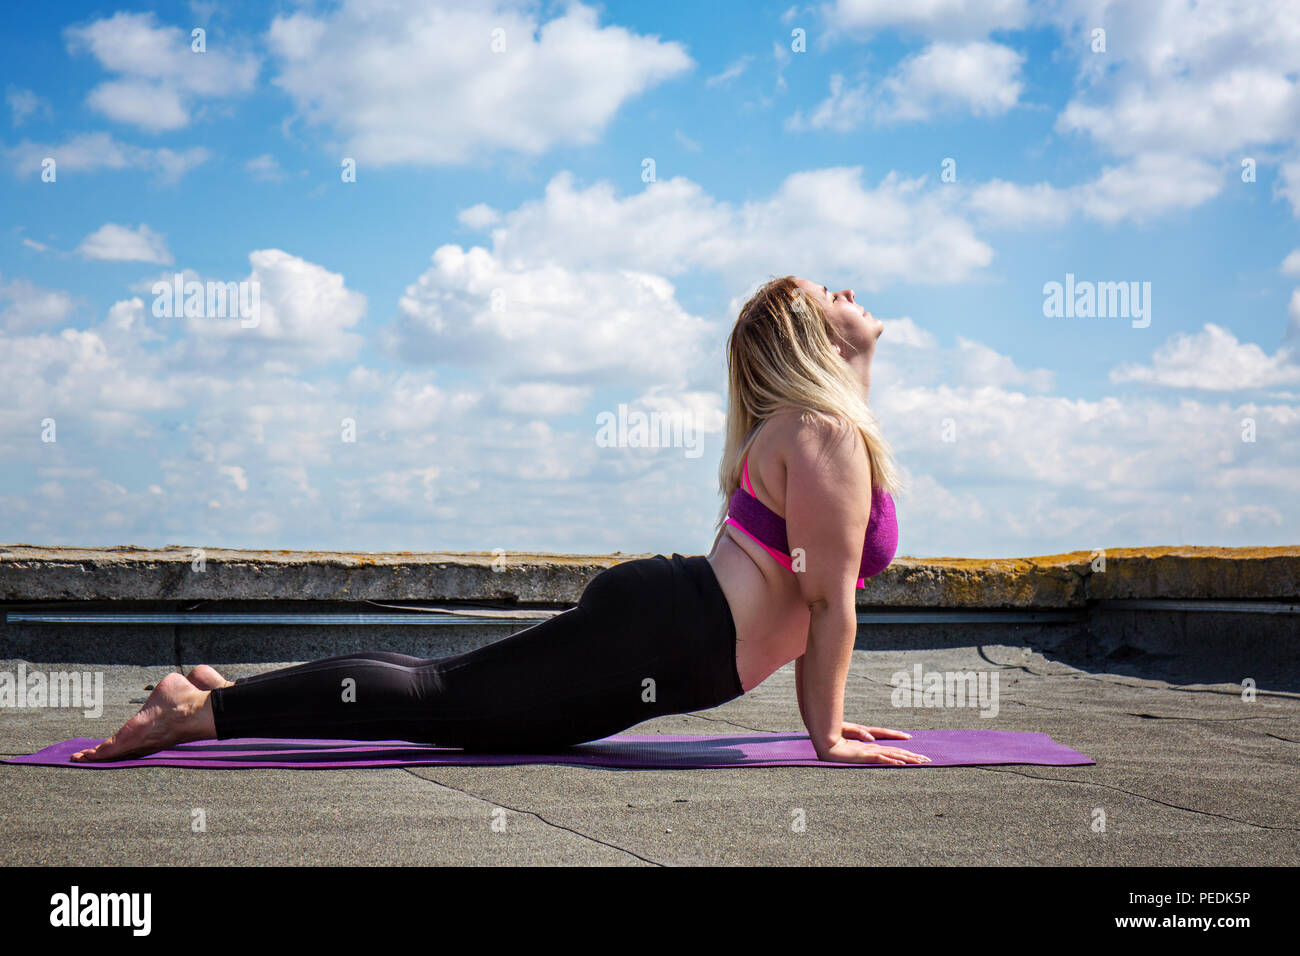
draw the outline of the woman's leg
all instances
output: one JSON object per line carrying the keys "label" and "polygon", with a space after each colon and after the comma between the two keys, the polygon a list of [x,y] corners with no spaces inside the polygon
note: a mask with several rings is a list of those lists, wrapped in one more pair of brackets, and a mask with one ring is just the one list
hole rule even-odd
{"label": "woman's leg", "polygon": [[213,691],[212,704],[218,737],[288,737],[407,740],[474,749],[524,749],[556,747],[604,737],[661,714],[679,712],[700,705],[698,683],[691,673],[691,642],[674,633],[676,576],[671,561],[658,556],[624,563],[603,571],[586,586],[577,606],[492,644],[455,656],[407,664],[345,656],[271,672]]}
{"label": "woman's leg", "polygon": [[[585,589],[578,606],[499,641],[460,655],[428,660],[393,654],[342,655],[257,675],[202,694],[203,702],[188,701],[182,707],[198,714],[180,732],[192,734],[210,726],[209,737],[397,739],[476,749],[505,750],[546,749],[599,739],[657,716],[710,707],[738,695],[734,666],[734,632],[717,584],[701,592],[699,560],[674,558],[660,556],[627,562],[601,572]],[[95,757],[125,756],[121,749],[143,735],[124,735],[120,747]],[[151,732],[144,753],[170,745]],[[139,723],[154,702],[153,696],[133,721]],[[154,693],[171,683],[169,674]]]}
{"label": "woman's leg", "polygon": [[626,653],[634,647],[620,645],[620,624],[581,601],[578,606],[496,642],[459,655],[428,660],[381,653],[338,656],[256,675],[213,691],[212,705],[217,737],[295,737],[369,740],[402,739],[449,746],[506,747],[537,743],[551,746],[567,738],[600,733],[613,715],[634,712],[626,726],[639,721],[641,678],[647,670],[644,655]]}

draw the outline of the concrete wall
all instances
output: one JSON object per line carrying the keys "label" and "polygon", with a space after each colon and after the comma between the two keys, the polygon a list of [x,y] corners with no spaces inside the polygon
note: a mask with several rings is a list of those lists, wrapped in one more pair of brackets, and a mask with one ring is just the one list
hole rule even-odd
{"label": "concrete wall", "polygon": [[[1129,667],[1138,676],[1155,666],[1193,682],[1295,679],[1300,649],[1300,614],[1200,609],[1204,602],[1259,602],[1274,609],[1300,604],[1300,548],[1180,548],[1117,549],[1011,559],[918,558],[902,556],[857,594],[860,619],[886,608],[923,617],[942,610],[965,610],[975,621],[860,623],[858,647],[922,649],[955,646],[1030,646],[1081,666],[1103,664],[1113,672]],[[366,602],[418,602],[424,606],[561,609],[574,605],[588,581],[605,568],[646,554],[574,555],[515,553],[359,553],[225,550],[172,546],[160,549],[47,547],[0,545],[0,605],[7,611],[34,608],[257,611],[272,610],[384,610]],[[294,661],[378,648],[424,656],[444,656],[501,638],[535,622],[521,620],[467,625],[70,624],[6,623],[0,626],[0,659],[58,662],[173,664]],[[1187,608],[1135,609],[1124,602],[1173,599],[1187,602]],[[1016,620],[985,620],[997,610]]]}

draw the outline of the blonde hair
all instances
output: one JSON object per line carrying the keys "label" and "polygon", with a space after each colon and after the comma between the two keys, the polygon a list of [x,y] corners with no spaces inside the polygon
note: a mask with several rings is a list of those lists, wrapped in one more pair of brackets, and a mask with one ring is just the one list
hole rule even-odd
{"label": "blonde hair", "polygon": [[785,276],[765,282],[745,303],[727,340],[728,400],[724,446],[718,473],[723,502],[714,530],[721,528],[731,495],[740,484],[742,461],[760,425],[782,407],[800,409],[802,421],[811,422],[819,418],[834,425],[855,427],[865,443],[870,463],[872,485],[894,494],[905,489],[893,453],[862,393],[862,385],[837,352],[830,336],[832,329],[819,302],[797,285],[793,276]]}

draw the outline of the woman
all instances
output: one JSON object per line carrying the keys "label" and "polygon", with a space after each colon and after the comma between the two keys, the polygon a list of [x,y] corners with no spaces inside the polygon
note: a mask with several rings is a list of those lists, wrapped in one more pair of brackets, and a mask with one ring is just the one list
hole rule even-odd
{"label": "woman", "polygon": [[909,738],[905,733],[844,722],[842,700],[856,632],[855,588],[888,565],[894,554],[896,527],[890,490],[899,486],[890,451],[867,404],[872,357],[884,324],[856,305],[852,290],[834,292],[807,280],[788,276],[767,282],[746,303],[728,340],[729,403],[725,447],[718,475],[727,504],[719,515],[717,536],[709,556],[656,555],[607,568],[589,582],[576,607],[494,643],[460,655],[428,660],[385,652],[338,656],[230,682],[206,665],[162,679],[138,714],[103,744],[75,754],[73,760],[104,760],[143,755],[186,741],[240,737],[304,737],[370,740],[399,739],[479,750],[549,750],[608,736],[654,717],[715,707],[744,694],[793,659],[800,712],[818,757],[835,762],[902,764],[928,762],[927,758],[875,740]]}

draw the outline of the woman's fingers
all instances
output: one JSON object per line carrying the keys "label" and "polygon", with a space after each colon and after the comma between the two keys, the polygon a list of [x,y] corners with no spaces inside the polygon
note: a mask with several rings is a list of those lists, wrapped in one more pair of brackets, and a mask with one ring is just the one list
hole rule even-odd
{"label": "woman's fingers", "polygon": [[851,723],[843,723],[842,736],[851,739],[855,739],[867,742],[871,742],[875,739],[869,729],[860,725]]}
{"label": "woman's fingers", "polygon": [[896,747],[885,747],[880,751],[882,754],[898,760],[901,762],[930,762],[930,758]]}
{"label": "woman's fingers", "polygon": [[887,746],[876,743],[866,743],[859,740],[851,740],[842,734],[841,738],[828,752],[818,752],[820,759],[856,763],[872,763],[890,765],[918,764],[931,762],[929,758],[898,747]]}
{"label": "woman's fingers", "polygon": [[911,735],[904,732],[883,728],[861,728],[876,738],[897,739],[910,739]]}

